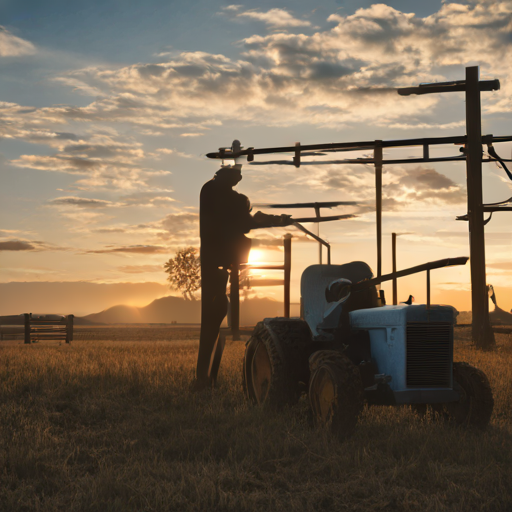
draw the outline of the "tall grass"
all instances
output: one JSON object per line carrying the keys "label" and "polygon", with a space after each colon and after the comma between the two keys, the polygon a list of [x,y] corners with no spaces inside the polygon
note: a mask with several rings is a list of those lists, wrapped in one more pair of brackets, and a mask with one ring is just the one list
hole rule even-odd
{"label": "tall grass", "polygon": [[241,362],[244,344],[228,342],[221,369],[219,388],[195,395],[188,391],[195,364],[197,341],[178,341],[186,335],[176,330],[175,341],[127,342],[76,341],[69,345],[3,346],[0,350],[0,511],[65,511],[267,510],[301,511],[306,510],[406,510],[423,511],[512,510],[512,342],[504,335],[498,335],[498,351],[492,354],[473,351],[468,341],[468,330],[457,328],[456,359],[471,362],[486,372],[493,387],[496,403],[491,425],[485,433],[451,427],[417,415],[409,408],[374,407],[365,409],[354,436],[342,443],[311,427],[306,400],[278,414],[247,406],[241,390]]}

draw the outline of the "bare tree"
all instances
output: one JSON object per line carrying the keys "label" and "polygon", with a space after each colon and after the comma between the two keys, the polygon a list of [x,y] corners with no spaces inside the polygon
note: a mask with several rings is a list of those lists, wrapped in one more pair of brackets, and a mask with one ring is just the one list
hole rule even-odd
{"label": "bare tree", "polygon": [[193,247],[189,247],[178,250],[174,258],[172,258],[164,265],[165,271],[168,275],[167,279],[170,283],[170,287],[181,292],[186,300],[197,300],[193,293],[199,289],[201,284],[200,271],[200,259],[197,255],[198,250]]}

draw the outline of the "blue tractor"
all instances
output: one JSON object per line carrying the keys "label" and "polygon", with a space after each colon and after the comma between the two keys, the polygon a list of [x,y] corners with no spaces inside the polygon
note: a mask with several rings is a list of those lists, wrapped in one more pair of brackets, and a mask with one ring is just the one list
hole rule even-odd
{"label": "blue tractor", "polygon": [[248,400],[255,404],[278,407],[296,403],[304,392],[308,393],[311,410],[316,423],[325,426],[341,438],[349,435],[354,429],[365,402],[371,405],[411,405],[420,412],[430,408],[434,414],[456,424],[485,429],[490,420],[494,404],[492,391],[486,376],[482,371],[464,362],[453,362],[453,335],[457,312],[452,306],[403,304],[386,307],[380,282],[446,266],[466,264],[468,257],[440,260],[376,278],[366,263],[358,261],[342,265],[312,265],[305,270],[301,279],[301,318],[267,318],[257,324],[246,346],[243,367],[244,391]]}

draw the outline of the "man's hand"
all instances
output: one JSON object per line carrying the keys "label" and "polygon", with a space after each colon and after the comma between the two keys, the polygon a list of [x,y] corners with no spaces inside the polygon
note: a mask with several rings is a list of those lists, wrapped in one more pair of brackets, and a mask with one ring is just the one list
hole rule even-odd
{"label": "man's hand", "polygon": [[290,215],[283,214],[279,216],[275,215],[269,215],[259,211],[253,216],[253,218],[258,228],[269,227],[278,227],[287,226],[293,223]]}
{"label": "man's hand", "polygon": [[282,214],[280,217],[280,226],[287,226],[293,224],[294,221],[293,220],[291,215]]}

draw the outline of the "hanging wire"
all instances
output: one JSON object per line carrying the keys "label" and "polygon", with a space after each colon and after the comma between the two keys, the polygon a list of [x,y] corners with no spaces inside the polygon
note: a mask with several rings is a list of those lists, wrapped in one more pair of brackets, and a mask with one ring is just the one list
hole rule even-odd
{"label": "hanging wire", "polygon": [[488,144],[488,154],[494,159],[498,162],[505,171],[509,179],[512,181],[512,174],[508,169],[503,160],[499,157],[494,148],[492,144]]}

